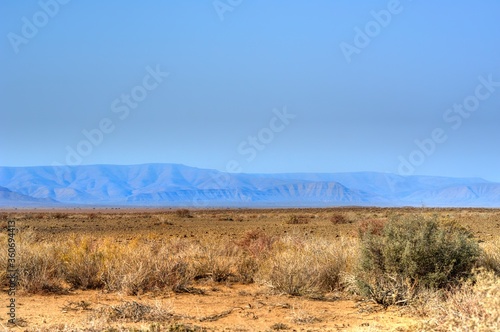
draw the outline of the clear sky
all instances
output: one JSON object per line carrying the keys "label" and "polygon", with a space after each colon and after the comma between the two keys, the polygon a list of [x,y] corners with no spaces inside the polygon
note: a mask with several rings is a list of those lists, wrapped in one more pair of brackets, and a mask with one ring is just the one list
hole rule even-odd
{"label": "clear sky", "polygon": [[0,166],[103,164],[179,163],[197,167],[253,173],[374,171],[467,177],[473,175],[500,182],[500,2],[496,0],[435,1],[261,0],[82,1],[56,0],[25,1],[1,0],[0,5]]}

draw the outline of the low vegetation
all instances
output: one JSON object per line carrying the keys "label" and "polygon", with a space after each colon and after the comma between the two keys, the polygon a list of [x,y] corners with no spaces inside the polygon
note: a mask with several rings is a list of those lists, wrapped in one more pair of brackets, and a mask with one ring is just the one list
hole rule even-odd
{"label": "low vegetation", "polygon": [[474,279],[466,282],[459,286],[452,289],[440,297],[435,296],[423,303],[425,315],[425,321],[419,328],[420,331],[436,331],[440,332],[451,331],[486,331],[491,332],[498,331],[500,327],[500,277],[491,271],[483,270],[479,270],[475,272]]}
{"label": "low vegetation", "polygon": [[[500,310],[500,237],[485,241],[478,241],[469,230],[452,222],[422,213],[362,216],[358,218],[342,213],[328,214],[324,220],[327,227],[347,227],[354,232],[338,235],[338,229],[329,234],[314,234],[307,228],[317,222],[317,217],[312,214],[288,214],[276,224],[280,227],[291,226],[278,234],[259,228],[250,229],[231,238],[211,237],[202,238],[189,236],[168,237],[153,233],[145,233],[124,239],[86,234],[75,234],[56,240],[41,240],[39,234],[30,227],[20,228],[16,236],[17,247],[18,289],[25,294],[62,294],[77,290],[101,290],[135,296],[147,293],[156,294],[172,292],[203,294],[202,284],[258,284],[267,286],[270,293],[324,300],[333,293],[344,298],[357,297],[376,302],[384,306],[404,305],[423,321],[419,328],[423,331],[472,330],[495,331],[499,328]],[[168,322],[174,316],[171,311],[130,301],[94,312],[94,316],[110,321]],[[162,227],[176,227],[180,225],[165,220],[188,223],[192,222],[193,213],[185,209],[172,211],[172,215],[158,217]],[[293,323],[314,321],[314,315],[299,314]],[[57,222],[71,218],[70,214],[52,215]],[[282,330],[289,327],[285,324],[272,325],[272,330]],[[99,221],[102,215],[93,213],[91,217],[81,219]],[[6,246],[7,237],[3,232],[0,236],[0,242]],[[5,225],[10,216],[2,213],[0,219]],[[0,260],[7,261],[6,252],[1,251]],[[234,224],[236,217],[222,221]],[[5,269],[1,269],[0,276],[5,281]],[[221,221],[220,214],[215,219]]]}
{"label": "low vegetation", "polygon": [[477,262],[481,252],[478,244],[466,230],[455,225],[439,225],[435,219],[426,218],[420,215],[415,215],[404,218],[392,217],[380,230],[375,222],[361,234],[361,257],[357,281],[359,289],[363,295],[372,297],[376,302],[386,305],[393,304],[407,304],[422,288],[437,289],[454,286],[470,277],[471,273]]}

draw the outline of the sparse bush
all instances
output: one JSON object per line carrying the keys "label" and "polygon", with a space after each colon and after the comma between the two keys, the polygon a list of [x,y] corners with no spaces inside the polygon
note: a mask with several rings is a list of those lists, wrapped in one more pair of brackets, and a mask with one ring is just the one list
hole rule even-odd
{"label": "sparse bush", "polygon": [[373,235],[382,235],[384,227],[386,220],[382,219],[368,219],[361,221],[358,227],[358,233],[361,239],[367,233],[369,233]]}
{"label": "sparse bush", "polygon": [[171,319],[173,315],[170,311],[164,309],[158,305],[152,306],[134,301],[129,302],[125,302],[119,305],[103,307],[98,310],[94,315],[105,317],[108,321],[114,322],[114,321],[139,322],[143,322],[147,321],[152,322],[156,322],[167,321]]}
{"label": "sparse bush", "polygon": [[61,219],[68,218],[69,215],[67,213],[57,212],[52,214],[52,217],[56,219]]}
{"label": "sparse bush", "polygon": [[237,272],[237,267],[244,256],[242,251],[239,247],[232,243],[227,244],[225,243],[215,242],[213,243],[209,243],[199,247],[199,252],[193,257],[193,264],[197,278],[210,278],[213,282],[238,281]]}
{"label": "sparse bush", "polygon": [[469,281],[457,288],[447,293],[444,299],[437,303],[433,303],[426,309],[432,315],[426,322],[419,327],[419,331],[489,331],[491,332],[500,330],[500,278],[491,271],[479,271],[474,277],[474,282]]}
{"label": "sparse bush", "polygon": [[160,244],[159,248],[154,248],[154,244],[139,243],[138,241],[134,241],[125,248],[116,250],[117,246],[109,243],[103,247],[108,249],[105,252],[105,270],[103,276],[106,289],[112,291],[124,291],[130,295],[135,295],[151,291],[158,291],[170,289],[176,291],[188,288],[194,277],[194,273],[192,268],[189,263],[192,250],[190,246],[181,244],[176,242]]}
{"label": "sparse bush", "polygon": [[298,224],[308,224],[309,222],[310,221],[306,218],[308,217],[297,215],[291,215],[287,221],[286,223],[289,224],[297,225]]}
{"label": "sparse bush", "polygon": [[[243,242],[247,246],[243,247],[233,242],[224,242],[216,241],[203,244],[198,243],[193,246],[188,256],[185,257],[185,262],[189,262],[189,267],[192,280],[208,279],[217,282],[224,282],[229,281],[233,282],[252,283],[255,275],[259,267],[259,259],[256,255],[263,255],[261,245],[254,247],[251,242]],[[255,255],[250,254],[255,251]],[[260,236],[255,239],[261,239]]]}
{"label": "sparse bush", "polygon": [[284,238],[277,246],[277,248],[270,257],[267,263],[268,265],[264,272],[263,278],[269,285],[273,289],[278,292],[296,296],[308,295],[309,296],[315,296],[321,293],[334,290],[338,290],[342,288],[342,278],[344,273],[352,272],[353,262],[355,259],[354,246],[352,241],[342,239],[336,243],[328,242],[324,240],[319,240],[312,242],[303,242],[299,239],[293,238]]}
{"label": "sparse bush", "polygon": [[176,216],[179,218],[193,218],[193,216],[189,210],[187,209],[179,209],[175,211]]}
{"label": "sparse bush", "polygon": [[28,229],[20,229],[17,230],[16,237],[17,253],[16,260],[16,268],[18,268],[18,289],[28,293],[60,293],[64,292],[62,285],[63,280],[59,276],[59,272],[61,265],[58,255],[58,252],[54,244],[41,243],[37,241],[35,233]]}
{"label": "sparse bush", "polygon": [[279,331],[282,330],[289,330],[290,328],[290,327],[283,323],[277,323],[273,324],[270,328],[273,330]]}
{"label": "sparse bush", "polygon": [[67,282],[75,288],[84,289],[98,289],[104,286],[103,274],[104,266],[104,255],[97,242],[97,240],[87,236],[82,237],[72,237],[63,247],[60,259],[62,264],[62,274]]}
{"label": "sparse bush", "polygon": [[480,260],[479,265],[491,271],[495,272],[497,276],[500,276],[500,238],[486,243],[483,245],[483,249]]}
{"label": "sparse bush", "polygon": [[22,251],[19,251],[18,259],[16,259],[18,269],[19,282],[18,287],[25,292],[34,294],[39,293],[60,293],[64,292],[62,285],[62,281],[59,277],[60,261],[54,248],[54,246],[46,244],[34,244],[31,246],[24,245]]}
{"label": "sparse bush", "polygon": [[352,222],[342,214],[338,213],[334,213],[330,219],[330,222],[335,225],[342,224],[347,224]]}
{"label": "sparse bush", "polygon": [[243,256],[245,257],[241,257],[239,262],[237,265],[237,277],[240,282],[248,284],[254,282],[255,276],[259,269],[259,264],[254,257]]}
{"label": "sparse bush", "polygon": [[267,255],[270,251],[276,239],[268,235],[262,230],[252,230],[245,233],[239,241],[236,241],[236,244],[254,257],[259,258]]}
{"label": "sparse bush", "polygon": [[306,324],[311,324],[318,323],[322,321],[321,319],[315,316],[310,314],[304,310],[300,310],[296,311],[294,309],[293,314],[292,321],[297,324],[301,325]]}
{"label": "sparse bush", "polygon": [[359,280],[359,289],[365,295],[370,296],[378,302],[383,304],[406,303],[413,296],[416,287],[423,287],[436,289],[456,284],[463,278],[468,277],[480,254],[479,246],[466,231],[453,225],[441,226],[433,219],[426,219],[418,215],[414,215],[406,218],[393,218],[384,225],[382,235],[369,229],[361,234],[361,254]]}

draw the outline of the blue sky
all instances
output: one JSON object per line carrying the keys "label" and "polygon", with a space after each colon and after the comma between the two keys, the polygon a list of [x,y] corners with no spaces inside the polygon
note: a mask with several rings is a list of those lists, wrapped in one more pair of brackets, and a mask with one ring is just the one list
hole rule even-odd
{"label": "blue sky", "polygon": [[0,4],[0,100],[2,111],[0,126],[0,166],[71,164],[135,164],[155,162],[180,163],[196,167],[253,173],[375,171],[396,173],[456,176],[478,176],[500,182],[500,60],[500,2],[494,0],[476,1],[328,1],[260,0],[86,1],[53,0],[27,1],[3,0]]}

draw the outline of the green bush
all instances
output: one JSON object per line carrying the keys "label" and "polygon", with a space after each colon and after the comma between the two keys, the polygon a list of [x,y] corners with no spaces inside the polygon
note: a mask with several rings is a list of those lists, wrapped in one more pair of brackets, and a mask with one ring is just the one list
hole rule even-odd
{"label": "green bush", "polygon": [[[478,244],[465,229],[450,225],[439,225],[434,218],[430,219],[419,215],[412,215],[402,218],[393,218],[384,225],[381,235],[371,232],[364,232],[361,236],[361,254],[359,280],[359,286],[363,293],[367,293],[379,302],[390,304],[397,302],[406,303],[409,297],[416,287],[423,287],[435,289],[442,288],[456,283],[470,275],[471,271],[480,255],[480,249]],[[387,302],[389,297],[392,302]]]}

